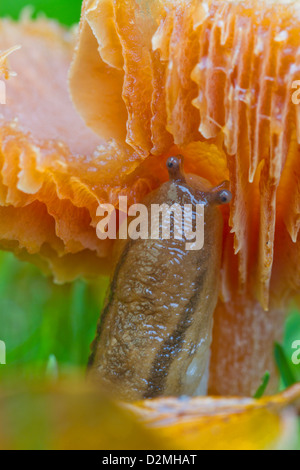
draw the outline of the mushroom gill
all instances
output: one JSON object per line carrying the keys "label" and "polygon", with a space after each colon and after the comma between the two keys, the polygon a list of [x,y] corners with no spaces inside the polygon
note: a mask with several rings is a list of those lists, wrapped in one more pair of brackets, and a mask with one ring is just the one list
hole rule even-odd
{"label": "mushroom gill", "polygon": [[[165,161],[170,154],[184,154],[186,172],[195,173],[209,180],[214,185],[230,178],[233,200],[230,211],[224,209],[222,287],[215,317],[210,376],[210,393],[248,395],[256,390],[267,368],[271,371],[273,379],[269,391],[276,386],[276,376],[272,358],[273,341],[280,338],[288,302],[299,290],[299,178],[298,149],[300,141],[299,111],[292,101],[292,82],[298,78],[300,51],[298,46],[300,7],[296,2],[255,1],[143,0],[84,0],[77,45],[75,32],[62,29],[55,23],[44,20],[0,23],[0,49],[4,51],[16,45],[23,46],[9,58],[11,67],[18,75],[7,80],[7,104],[1,107],[0,140],[0,246],[51,271],[59,281],[70,280],[79,275],[89,276],[108,270],[112,243],[98,240],[96,233],[96,211],[100,202],[117,203],[118,194],[127,194],[130,202],[136,202],[167,179]],[[70,72],[70,88],[74,105],[92,131],[87,129],[76,113],[68,96],[67,77],[74,47],[75,51]]]}

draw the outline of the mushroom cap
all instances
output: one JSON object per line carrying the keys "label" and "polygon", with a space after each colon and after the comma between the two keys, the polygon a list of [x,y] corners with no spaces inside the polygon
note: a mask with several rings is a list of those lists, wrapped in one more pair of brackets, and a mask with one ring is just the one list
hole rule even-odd
{"label": "mushroom cap", "polygon": [[26,20],[16,23],[6,20],[0,20],[0,47],[3,52],[0,57],[7,60],[7,50],[18,44],[20,49],[10,54],[6,63],[2,61],[3,67],[2,81],[8,78],[7,61],[14,74],[6,82],[6,105],[1,105],[0,128],[0,248],[13,251],[21,258],[34,262],[47,272],[53,273],[56,280],[61,282],[71,280],[79,276],[94,276],[106,269],[106,263],[97,263],[97,258],[107,257],[110,245],[99,241],[96,235],[96,211],[100,202],[106,201],[111,169],[115,164],[114,174],[121,169],[126,155],[113,142],[108,144],[87,128],[74,109],[68,91],[68,72],[75,44],[75,32],[66,30],[54,22],[41,19],[37,21]]}

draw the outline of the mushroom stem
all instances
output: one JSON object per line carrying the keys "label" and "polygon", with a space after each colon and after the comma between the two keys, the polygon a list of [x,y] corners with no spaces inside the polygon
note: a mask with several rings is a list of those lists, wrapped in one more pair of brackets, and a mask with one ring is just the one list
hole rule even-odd
{"label": "mushroom stem", "polygon": [[265,372],[269,371],[271,376],[267,391],[268,395],[278,390],[278,375],[274,360],[274,343],[282,339],[284,320],[286,310],[271,305],[269,311],[265,312],[258,301],[248,299],[243,296],[237,296],[234,300],[224,303],[219,300],[214,316],[214,325],[209,384],[209,393],[215,395],[253,396],[258,387]]}

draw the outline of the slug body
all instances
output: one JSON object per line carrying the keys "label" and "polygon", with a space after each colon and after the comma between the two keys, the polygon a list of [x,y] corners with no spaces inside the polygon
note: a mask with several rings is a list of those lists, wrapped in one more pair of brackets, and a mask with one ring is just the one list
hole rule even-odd
{"label": "slug body", "polygon": [[120,398],[130,400],[171,395],[193,395],[199,387],[209,361],[214,309],[218,298],[222,242],[222,233],[223,221],[218,205],[230,202],[231,194],[224,185],[205,191],[202,180],[194,176],[185,176],[181,168],[182,164],[180,157],[171,157],[168,161],[169,181],[148,196],[144,203],[150,211],[153,204],[178,204],[182,207],[186,204],[192,204],[194,221],[196,204],[204,205],[204,246],[198,250],[186,250],[186,239],[144,239],[117,241],[119,253],[106,303],[101,318],[96,339],[93,344],[89,367],[89,373],[93,379],[99,381]]}

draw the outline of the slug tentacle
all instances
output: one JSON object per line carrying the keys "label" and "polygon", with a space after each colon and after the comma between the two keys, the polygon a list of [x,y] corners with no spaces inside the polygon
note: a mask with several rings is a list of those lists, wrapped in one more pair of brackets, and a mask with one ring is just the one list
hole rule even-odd
{"label": "slug tentacle", "polygon": [[167,167],[169,174],[170,181],[179,182],[186,184],[186,181],[183,170],[183,157],[182,155],[178,155],[175,157],[170,157],[167,161]]}
{"label": "slug tentacle", "polygon": [[[109,293],[92,352],[89,373],[93,379],[106,386],[120,398],[130,400],[167,395],[193,395],[203,384],[202,379],[208,365],[212,333],[213,313],[218,299],[223,220],[218,205],[229,202],[231,197],[227,183],[223,183],[217,187],[207,191],[208,184],[193,186],[189,175],[185,176],[183,169],[183,157],[177,156],[166,160],[170,179],[145,199],[149,227],[153,221],[151,211],[154,206],[159,208],[161,217],[166,207],[171,208],[169,212],[170,238],[163,237],[163,216],[158,219],[159,236],[153,238],[117,241],[116,247],[119,254]],[[185,219],[185,207],[191,208],[191,227],[200,219],[203,227],[196,227],[195,234],[203,229],[204,245],[198,249],[186,248],[190,238],[184,230],[183,237],[176,237],[176,228],[182,227],[182,218],[175,222],[176,209],[181,209]],[[202,211],[198,212],[197,206],[202,206]]]}
{"label": "slug tentacle", "polygon": [[208,202],[212,204],[221,205],[226,204],[230,202],[232,198],[232,195],[230,191],[225,189],[220,190],[216,191],[213,190],[207,194],[206,198]]}

